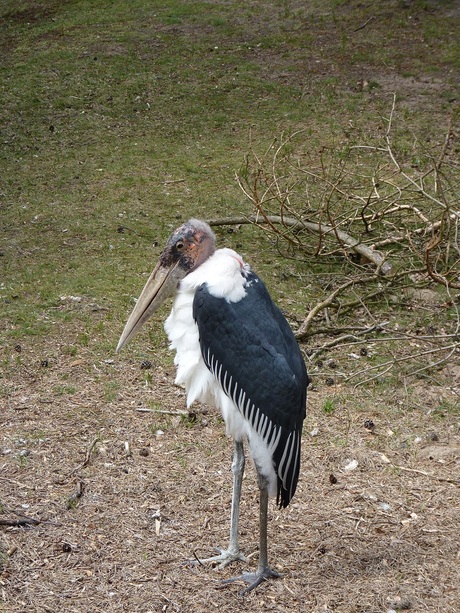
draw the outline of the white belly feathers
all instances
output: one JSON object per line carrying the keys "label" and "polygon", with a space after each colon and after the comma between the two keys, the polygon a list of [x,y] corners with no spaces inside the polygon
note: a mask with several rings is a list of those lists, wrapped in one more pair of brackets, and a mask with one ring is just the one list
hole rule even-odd
{"label": "white belly feathers", "polygon": [[261,438],[239,412],[232,400],[226,396],[213,374],[207,368],[201,355],[198,328],[194,320],[192,311],[195,292],[200,285],[206,283],[211,294],[231,302],[237,302],[246,296],[244,273],[250,269],[237,253],[229,249],[219,249],[209,259],[182,280],[178,289],[171,312],[165,322],[165,330],[170,341],[170,348],[176,351],[174,362],[177,369],[175,383],[186,387],[188,408],[196,400],[220,408],[228,433],[237,440],[248,439],[251,455],[259,470],[268,479],[270,495],[276,494],[277,480],[271,456],[265,444]]}

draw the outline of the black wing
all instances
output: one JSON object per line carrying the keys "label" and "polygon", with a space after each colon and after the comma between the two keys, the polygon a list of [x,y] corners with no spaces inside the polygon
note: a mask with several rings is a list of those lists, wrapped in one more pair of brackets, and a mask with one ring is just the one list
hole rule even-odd
{"label": "black wing", "polygon": [[278,477],[278,504],[283,507],[287,506],[295,492],[299,474],[302,424],[306,413],[306,392],[308,377],[301,353],[292,331],[282,313],[273,303],[263,283],[257,275],[250,272],[247,276],[247,295],[237,303],[231,303],[211,295],[206,284],[199,287],[194,298],[193,315],[199,329],[201,350],[204,361],[224,391],[233,401],[237,408],[264,440],[272,454],[274,467]]}

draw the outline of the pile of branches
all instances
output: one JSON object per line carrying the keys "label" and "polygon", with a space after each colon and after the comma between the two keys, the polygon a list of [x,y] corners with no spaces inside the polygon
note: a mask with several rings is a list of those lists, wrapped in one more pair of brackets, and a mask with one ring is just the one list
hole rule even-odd
{"label": "pile of branches", "polygon": [[[315,159],[305,148],[304,132],[278,138],[262,156],[252,148],[237,178],[240,187],[252,205],[252,214],[244,218],[219,220],[220,223],[252,223],[269,233],[283,256],[308,261],[308,270],[320,270],[320,265],[329,267],[331,281],[323,282],[321,299],[306,309],[306,317],[299,323],[297,338],[304,340],[316,335],[328,338],[313,353],[313,358],[333,346],[346,343],[358,344],[370,337],[394,338],[394,331],[382,317],[390,297],[407,295],[404,291],[432,287],[439,295],[439,302],[451,311],[449,329],[437,334],[417,335],[419,346],[425,337],[427,343],[417,355],[419,361],[414,373],[444,362],[459,350],[460,319],[458,305],[460,282],[460,185],[459,163],[453,157],[455,134],[451,124],[443,141],[433,153],[414,138],[411,149],[399,151],[392,138],[394,103],[384,134],[375,145],[348,145],[339,149],[324,149]],[[356,322],[356,311],[363,312],[368,323]],[[391,369],[398,359],[390,359],[387,367]],[[376,369],[382,374],[382,364]]]}

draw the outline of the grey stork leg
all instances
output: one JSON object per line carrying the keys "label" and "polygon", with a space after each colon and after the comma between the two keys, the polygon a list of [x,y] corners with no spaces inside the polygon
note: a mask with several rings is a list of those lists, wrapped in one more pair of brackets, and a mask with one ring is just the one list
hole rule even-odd
{"label": "grey stork leg", "polygon": [[217,564],[219,569],[225,568],[230,563],[234,561],[247,561],[239,549],[238,538],[238,526],[240,502],[245,461],[244,449],[242,441],[234,441],[234,455],[232,464],[233,480],[233,488],[231,510],[229,547],[225,549],[218,548],[219,555],[204,559],[199,559],[197,563],[213,563]]}
{"label": "grey stork leg", "polygon": [[232,583],[236,581],[243,581],[249,585],[241,593],[242,596],[254,589],[263,582],[271,578],[277,578],[281,576],[278,572],[270,568],[268,561],[267,532],[268,492],[266,480],[259,474],[260,502],[260,506],[259,510],[260,514],[259,561],[258,568],[255,573],[243,573],[242,575],[225,580],[221,582],[224,585]]}

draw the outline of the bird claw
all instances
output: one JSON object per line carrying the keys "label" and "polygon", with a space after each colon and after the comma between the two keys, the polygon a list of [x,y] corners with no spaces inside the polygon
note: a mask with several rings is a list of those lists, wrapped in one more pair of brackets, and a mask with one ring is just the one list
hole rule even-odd
{"label": "bird claw", "polygon": [[227,579],[220,582],[222,587],[237,581],[242,581],[248,584],[248,587],[240,592],[240,596],[243,596],[256,588],[263,582],[273,578],[280,578],[282,575],[269,567],[265,567],[265,568],[254,573],[245,572],[238,576]]}
{"label": "bird claw", "polygon": [[231,563],[235,561],[240,561],[245,562],[247,561],[243,554],[239,551],[235,552],[226,549],[216,548],[220,555],[218,555],[203,559],[198,558],[195,553],[195,559],[187,561],[186,564],[198,565],[211,564],[215,565],[219,570],[223,569]]}

